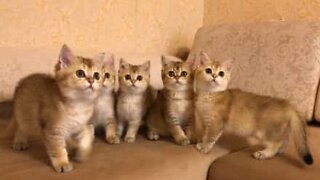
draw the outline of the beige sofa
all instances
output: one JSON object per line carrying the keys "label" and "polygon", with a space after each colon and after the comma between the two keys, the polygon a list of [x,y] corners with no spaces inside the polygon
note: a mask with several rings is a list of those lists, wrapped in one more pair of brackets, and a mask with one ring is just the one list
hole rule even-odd
{"label": "beige sofa", "polygon": [[[192,145],[183,147],[173,144],[170,138],[152,142],[145,139],[142,132],[135,144],[107,145],[102,138],[96,137],[93,153],[87,162],[80,164],[75,164],[75,170],[66,174],[60,174],[53,172],[43,146],[38,137],[31,140],[31,148],[25,152],[16,152],[11,149],[11,141],[0,136],[0,179],[102,179],[193,179],[292,179],[298,177],[302,179],[313,179],[320,176],[318,160],[320,153],[319,145],[320,127],[308,127],[311,149],[316,163],[310,167],[304,166],[291,143],[285,154],[270,160],[260,161],[252,159],[250,154],[256,147],[248,148],[243,139],[229,135],[224,135],[209,155],[199,154]],[[297,108],[305,120],[316,119],[320,121],[320,98],[317,99],[317,95],[320,91],[319,87],[320,71],[320,23],[308,22],[282,23],[271,23],[228,25],[201,28],[196,35],[189,59],[201,50],[205,50],[213,59],[221,61],[231,58],[236,59],[231,86],[260,94],[268,95],[289,99]],[[3,47],[0,51],[1,67],[0,75],[2,83],[0,90],[0,100],[10,99],[15,85],[20,78],[32,72],[51,72],[57,57],[58,50],[30,49],[7,48]],[[125,55],[132,63],[139,63],[148,59],[152,59],[152,85],[158,88],[162,86],[160,78],[160,56],[143,56]],[[10,101],[0,103],[0,132],[3,132],[10,117]],[[77,52],[81,54],[93,54],[93,52]]]}

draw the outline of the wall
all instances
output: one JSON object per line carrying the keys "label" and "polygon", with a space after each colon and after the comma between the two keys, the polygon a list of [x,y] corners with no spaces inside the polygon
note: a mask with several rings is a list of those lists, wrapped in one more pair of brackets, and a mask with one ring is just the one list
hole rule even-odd
{"label": "wall", "polygon": [[246,23],[266,21],[281,21],[285,20],[289,21],[296,20],[320,20],[320,0],[204,0],[205,7],[204,16],[204,25],[212,25],[230,23]]}
{"label": "wall", "polygon": [[173,53],[182,46],[191,46],[194,34],[198,28],[202,25],[204,1],[194,0],[90,0],[15,0],[9,1],[1,0],[0,5],[0,47],[33,47],[56,48],[65,43],[77,49],[83,49],[97,51],[104,50],[111,51],[115,53],[155,54],[164,53]]}

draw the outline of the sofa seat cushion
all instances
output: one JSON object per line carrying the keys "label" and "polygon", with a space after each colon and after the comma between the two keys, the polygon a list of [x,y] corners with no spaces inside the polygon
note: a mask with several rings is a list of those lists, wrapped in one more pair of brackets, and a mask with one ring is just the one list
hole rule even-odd
{"label": "sofa seat cushion", "polygon": [[167,180],[186,179],[184,180],[206,179],[208,169],[213,161],[218,157],[222,156],[236,149],[243,148],[245,144],[235,141],[231,138],[227,137],[209,154],[205,155],[198,152],[193,145],[185,146],[179,146],[173,143],[171,139],[163,139],[155,142],[147,140],[140,134],[136,142],[131,144],[123,143],[119,145],[110,145],[106,144],[102,137],[95,139],[92,153],[86,162],[78,164],[74,164],[74,170],[69,173],[63,174],[55,173],[51,166],[43,144],[40,139],[35,137],[31,138],[31,147],[27,151],[21,152],[14,151],[11,147],[13,142],[4,136],[5,129],[8,123],[8,108],[1,108],[5,111],[6,115],[2,115],[7,118],[0,118],[0,179],[12,180],[23,179],[39,179],[43,180],[52,179],[114,179],[118,180],[125,179],[137,179],[141,180],[145,179],[160,180],[166,179]]}
{"label": "sofa seat cushion", "polygon": [[320,127],[309,127],[309,142],[311,150],[314,160],[314,164],[310,166],[304,165],[302,161],[298,156],[297,152],[293,143],[291,139],[289,143],[288,148],[285,153],[271,159],[267,160],[257,160],[253,159],[251,155],[258,147],[247,148],[243,150],[236,152],[230,154],[216,160],[212,165],[209,170],[208,179],[225,179],[232,180],[245,179],[249,180],[253,179],[266,180],[275,179],[273,180],[280,179],[284,180],[287,179],[303,179],[307,180],[315,179],[319,179],[320,175],[320,166],[319,162],[320,156],[320,140]]}

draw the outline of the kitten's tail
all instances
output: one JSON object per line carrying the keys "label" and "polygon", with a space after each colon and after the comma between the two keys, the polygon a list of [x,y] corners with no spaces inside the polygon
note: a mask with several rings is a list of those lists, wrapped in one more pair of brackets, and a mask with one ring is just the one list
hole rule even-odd
{"label": "kitten's tail", "polygon": [[298,113],[299,112],[293,111],[291,114],[291,118],[290,125],[292,130],[293,136],[297,150],[299,154],[303,159],[306,164],[311,165],[313,164],[313,158],[311,154],[307,143],[307,139],[306,124],[300,117]]}

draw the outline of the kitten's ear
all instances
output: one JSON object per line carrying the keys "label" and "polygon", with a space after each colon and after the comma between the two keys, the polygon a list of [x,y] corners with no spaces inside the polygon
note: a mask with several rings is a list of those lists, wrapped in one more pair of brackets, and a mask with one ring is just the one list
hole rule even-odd
{"label": "kitten's ear", "polygon": [[120,62],[119,71],[121,72],[126,69],[129,65],[126,61],[125,63],[125,60],[122,58],[120,58]]}
{"label": "kitten's ear", "polygon": [[200,67],[201,66],[202,66],[206,64],[211,61],[209,56],[203,51],[200,51],[199,57],[197,59],[194,54],[194,58],[195,60],[193,68],[194,70]]}
{"label": "kitten's ear", "polygon": [[69,67],[72,63],[75,57],[74,56],[70,48],[65,44],[64,44],[61,49],[60,52],[59,58],[59,62],[60,68],[65,68]]}
{"label": "kitten's ear", "polygon": [[111,54],[108,59],[107,58],[104,62],[104,66],[112,70],[115,70],[114,59],[114,54]]}
{"label": "kitten's ear", "polygon": [[221,63],[221,67],[225,70],[229,72],[231,72],[234,66],[233,67],[234,63],[234,59],[233,58],[229,58],[231,59],[226,60]]}
{"label": "kitten's ear", "polygon": [[149,74],[150,72],[150,60],[149,60],[143,64],[142,65],[143,70],[147,73]]}
{"label": "kitten's ear", "polygon": [[161,59],[162,67],[164,67],[169,65],[170,61],[168,60],[167,59],[165,55],[161,55]]}
{"label": "kitten's ear", "polygon": [[211,60],[207,53],[203,51],[200,51],[200,59],[199,57],[200,61],[200,64],[203,65],[211,61]]}

